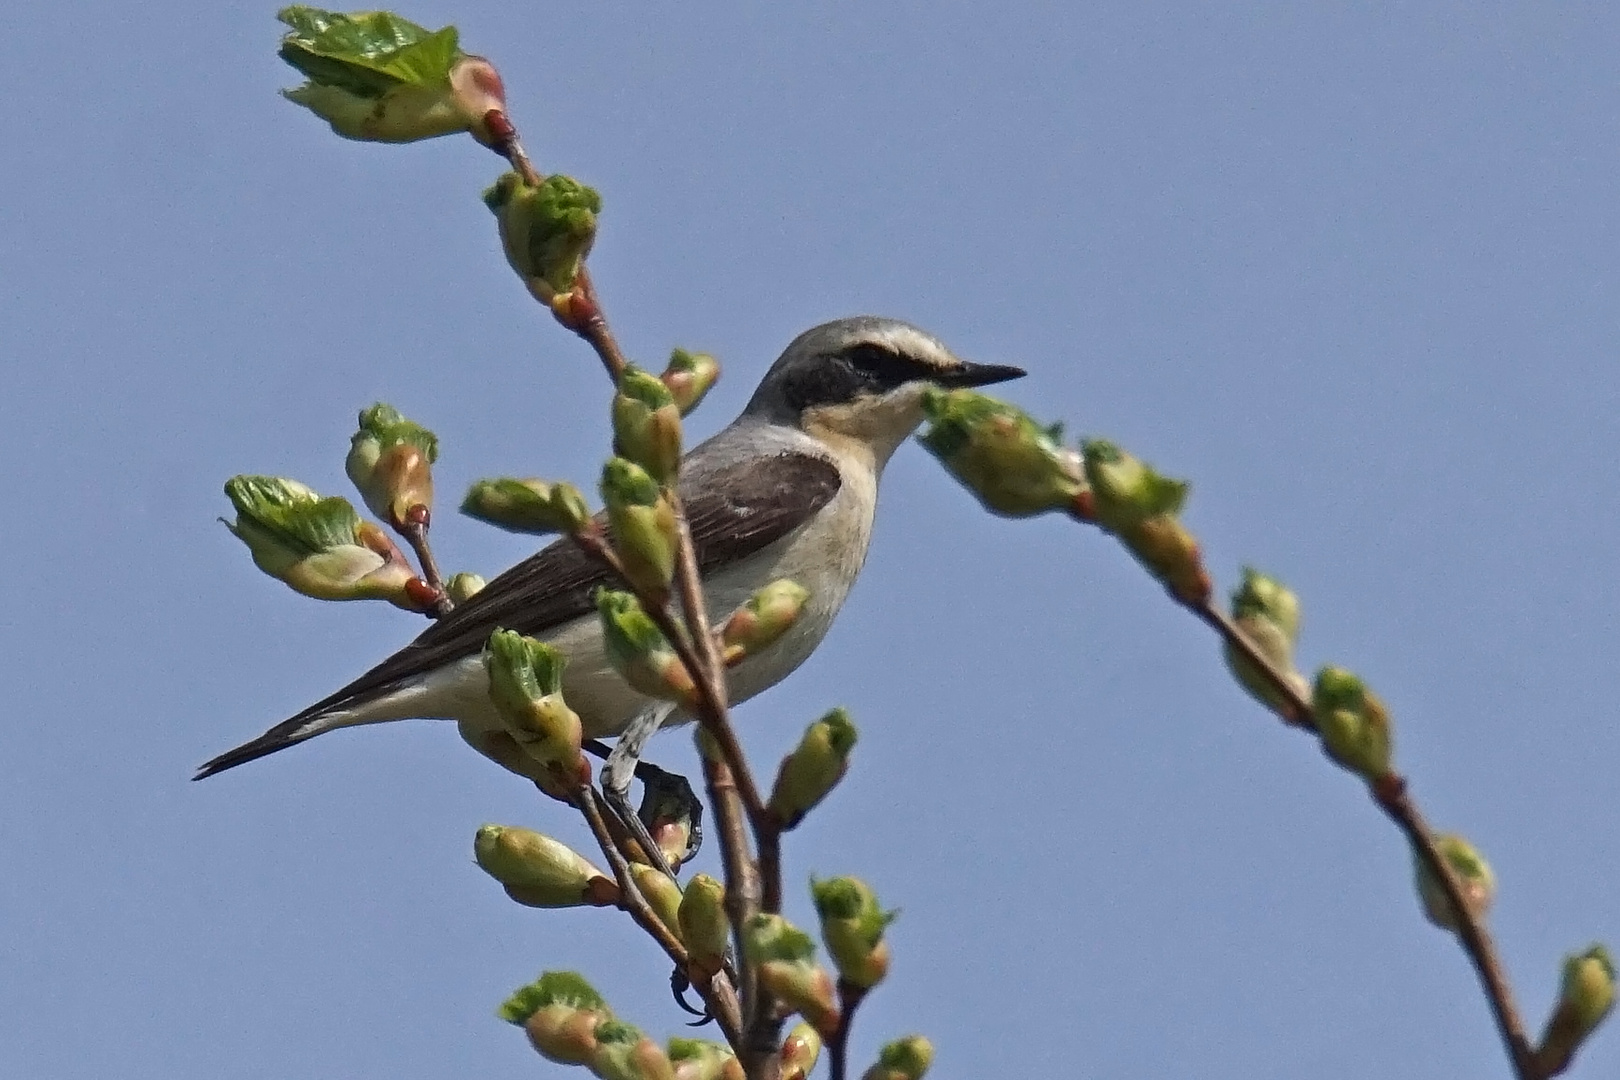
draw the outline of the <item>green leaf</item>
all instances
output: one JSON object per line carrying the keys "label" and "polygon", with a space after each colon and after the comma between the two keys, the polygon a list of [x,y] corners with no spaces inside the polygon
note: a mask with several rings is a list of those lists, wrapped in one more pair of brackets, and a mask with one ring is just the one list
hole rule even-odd
{"label": "green leaf", "polygon": [[538,980],[519,989],[498,1009],[498,1016],[512,1024],[522,1025],[539,1009],[558,1004],[610,1014],[611,1010],[604,999],[582,975],[571,971],[553,971],[543,973]]}
{"label": "green leaf", "polygon": [[362,12],[349,15],[299,5],[282,9],[277,18],[292,29],[282,40],[278,55],[316,84],[340,88],[362,97],[377,98],[398,85],[439,86],[448,84],[451,67],[460,54],[458,32],[453,25],[432,32],[387,11]]}
{"label": "green leaf", "polygon": [[381,450],[386,450],[401,443],[408,443],[420,450],[430,464],[436,462],[438,454],[438,439],[432,431],[406,418],[390,405],[379,402],[359,413],[357,439],[370,437],[376,440]]}
{"label": "green leaf", "polygon": [[307,556],[355,543],[360,520],[358,513],[346,499],[337,496],[323,498],[302,484],[276,477],[246,475],[234,477],[225,484],[225,492],[240,516],[264,529]]}

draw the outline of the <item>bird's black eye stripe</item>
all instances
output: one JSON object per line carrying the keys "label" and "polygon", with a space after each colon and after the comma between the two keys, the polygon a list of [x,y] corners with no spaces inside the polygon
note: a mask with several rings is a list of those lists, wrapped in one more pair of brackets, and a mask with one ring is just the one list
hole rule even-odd
{"label": "bird's black eye stripe", "polygon": [[844,353],[852,367],[882,391],[887,391],[910,381],[928,377],[932,372],[928,366],[916,360],[902,356],[877,344],[863,343],[851,347]]}

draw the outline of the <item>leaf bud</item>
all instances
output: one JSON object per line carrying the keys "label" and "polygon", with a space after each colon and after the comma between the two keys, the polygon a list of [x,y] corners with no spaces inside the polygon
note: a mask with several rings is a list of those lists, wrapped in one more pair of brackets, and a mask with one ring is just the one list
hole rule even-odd
{"label": "leaf bud", "polygon": [[[675,1080],[745,1080],[745,1074],[740,1063],[728,1047],[708,1040],[674,1037],[669,1040],[667,1053],[674,1069]],[[784,1073],[782,1080],[790,1080]]]}
{"label": "leaf bud", "polygon": [[603,1080],[674,1080],[673,1064],[660,1046],[633,1025],[617,1020],[607,1020],[596,1027],[597,1048],[588,1064],[592,1072]]}
{"label": "leaf bud", "polygon": [[[1496,881],[1493,872],[1481,853],[1464,838],[1455,834],[1439,834],[1434,837],[1435,846],[1458,881],[1467,907],[1476,918],[1483,918],[1492,903],[1496,890]],[[1441,883],[1418,852],[1413,850],[1413,863],[1415,884],[1427,918],[1439,928],[1455,932],[1461,922]]]}
{"label": "leaf bud", "polygon": [[664,636],[632,593],[603,588],[597,592],[597,605],[604,636],[604,645],[608,660],[632,688],[648,696],[690,704],[695,698],[695,687],[690,676]]}
{"label": "leaf bud", "polygon": [[862,1080],[920,1080],[933,1062],[933,1049],[931,1043],[921,1035],[912,1035],[885,1045],[880,1051],[878,1063],[864,1073]]}
{"label": "leaf bud", "polygon": [[483,660],[489,682],[489,694],[508,731],[527,755],[544,767],[555,769],[563,776],[578,776],[583,736],[581,719],[564,701],[560,681],[567,658],[555,647],[510,630],[496,629],[486,643]]}
{"label": "leaf bud", "polygon": [[823,1045],[822,1037],[810,1023],[801,1020],[788,1033],[783,1042],[780,1053],[781,1069],[781,1080],[807,1080],[818,1061]]}
{"label": "leaf bud", "polygon": [[517,990],[497,1011],[500,1018],[524,1028],[536,1050],[550,1061],[566,1064],[588,1064],[597,1049],[595,1031],[598,1025],[613,1018],[612,1010],[598,992],[579,974],[569,971],[544,972],[538,980]]}
{"label": "leaf bud", "polygon": [[468,601],[486,586],[485,578],[470,572],[459,572],[445,582],[445,591],[452,601],[458,604]]}
{"label": "leaf bud", "polygon": [[1329,666],[1319,670],[1312,696],[1315,722],[1325,751],[1332,760],[1372,784],[1392,773],[1392,733],[1388,713],[1382,703],[1357,676],[1347,670]]}
{"label": "leaf bud", "polygon": [[890,951],[884,936],[885,929],[898,915],[898,911],[883,911],[868,885],[853,877],[838,877],[822,881],[812,880],[811,887],[814,904],[821,922],[822,938],[843,980],[862,989],[869,989],[882,980],[888,970]]}
{"label": "leaf bud", "polygon": [[682,416],[689,414],[697,407],[718,379],[721,367],[714,356],[703,353],[693,353],[676,347],[672,353],[669,363],[660,378],[669,391]]}
{"label": "leaf bud", "polygon": [[278,55],[309,81],[282,94],[328,122],[336,134],[354,140],[401,143],[467,131],[487,145],[492,143],[485,119],[491,111],[505,112],[504,90],[498,73],[487,60],[460,52],[456,27],[448,26],[433,32],[386,11],[343,14],[295,4],[280,11],[277,18],[292,29],[283,38]]}
{"label": "leaf bud", "polygon": [[619,901],[618,886],[581,855],[554,839],[528,829],[487,824],[477,830],[474,851],[478,865],[503,885],[511,898],[526,906],[544,908],[561,908],[583,906],[609,906]]}
{"label": "leaf bud", "polygon": [[[742,1064],[728,1046],[706,1040],[687,1040],[673,1037],[669,1042],[669,1062],[676,1067],[676,1080],[745,1080]],[[790,1080],[785,1073],[781,1080]]]}
{"label": "leaf bud", "polygon": [[1559,999],[1533,1055],[1541,1076],[1554,1077],[1566,1070],[1579,1049],[1612,1010],[1616,995],[1616,967],[1603,945],[1594,945],[1584,952],[1565,957]]}
{"label": "leaf bud", "polygon": [[1024,517],[1069,507],[1086,486],[1080,456],[1061,445],[1061,424],[1043,428],[1020,408],[976,391],[929,389],[923,399],[924,414],[932,425],[918,439],[990,512],[1009,517]]}
{"label": "leaf bud", "polygon": [[1150,518],[1180,513],[1188,491],[1187,483],[1166,478],[1113,443],[1105,440],[1085,440],[1082,445],[1085,475],[1091,487],[1092,511],[1097,521],[1106,528],[1117,533]]}
{"label": "leaf bud", "polygon": [[[1249,567],[1244,567],[1242,584],[1231,595],[1231,612],[1235,623],[1262,654],[1277,668],[1288,675],[1302,699],[1310,700],[1310,686],[1303,676],[1295,670],[1293,652],[1299,631],[1300,611],[1297,597],[1280,582]],[[1227,665],[1242,687],[1253,697],[1268,708],[1286,717],[1292,717],[1295,711],[1291,703],[1278,692],[1261,672],[1230,645],[1225,645],[1224,654]]]}
{"label": "leaf bud", "polygon": [[631,862],[630,868],[634,882],[644,898],[657,916],[672,933],[678,933],[678,913],[683,898],[682,889],[676,881],[661,870],[641,862]]}
{"label": "leaf bud", "polygon": [[671,485],[678,474],[682,443],[681,412],[670,390],[661,379],[631,365],[620,375],[612,406],[612,420],[615,453],[641,466],[661,485]]}
{"label": "leaf bud", "polygon": [[757,655],[778,640],[790,629],[804,609],[810,595],[809,591],[792,580],[778,579],[760,589],[730,615],[721,632],[721,651],[725,663],[730,667],[753,655]]}
{"label": "leaf bud", "polygon": [[550,175],[536,185],[529,185],[517,172],[507,172],[482,194],[485,203],[496,216],[505,253],[509,263],[538,298],[549,304],[559,295],[570,292],[594,241],[602,199],[595,190],[563,175]]}
{"label": "leaf bud", "polygon": [[760,913],[752,917],[744,927],[743,948],[747,962],[756,966],[761,985],[789,1008],[799,1013],[824,1036],[831,1036],[840,1020],[833,979],[814,959],[815,947],[811,938],[778,914]]}
{"label": "leaf bud", "polygon": [[[679,935],[689,954],[694,976],[711,978],[722,968],[731,932],[731,925],[725,910],[725,889],[721,882],[708,874],[695,874],[685,887],[677,914]],[[701,978],[693,977],[693,982],[700,982]]]}
{"label": "leaf bud", "polygon": [[767,807],[783,824],[783,828],[792,828],[818,803],[827,795],[847,769],[849,756],[857,740],[857,732],[846,710],[840,707],[832,710],[808,727],[800,743],[782,762]]}
{"label": "leaf bud", "polygon": [[671,502],[651,475],[640,466],[622,456],[609,459],[604,466],[600,485],[614,544],[628,582],[644,592],[660,596],[665,593],[673,576],[679,537],[677,522]]}
{"label": "leaf bud", "polygon": [[422,610],[409,587],[417,576],[398,549],[377,526],[363,521],[348,501],[340,497],[322,497],[303,484],[282,478],[242,475],[228,480],[224,490],[237,512],[236,522],[223,522],[229,530],[247,545],[254,562],[263,572],[282,581],[301,594],[324,600],[384,599],[407,610]]}
{"label": "leaf bud", "polygon": [[352,438],[345,465],[347,475],[361,495],[366,507],[397,529],[406,524],[408,514],[416,507],[431,508],[433,497],[431,466],[438,457],[438,440],[430,430],[408,420],[386,403],[377,403],[359,414],[358,430]]}
{"label": "leaf bud", "polygon": [[551,483],[537,479],[493,478],[478,481],[470,487],[460,508],[463,514],[511,532],[535,535],[576,532],[590,521],[590,512],[583,495],[575,485],[564,482]]}

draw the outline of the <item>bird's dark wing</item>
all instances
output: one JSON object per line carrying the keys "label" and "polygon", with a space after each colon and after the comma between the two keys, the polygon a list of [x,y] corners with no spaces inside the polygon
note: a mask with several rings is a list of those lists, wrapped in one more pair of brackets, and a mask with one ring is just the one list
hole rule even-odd
{"label": "bird's dark wing", "polygon": [[[210,761],[198,771],[201,778],[278,750],[314,733],[307,721],[481,650],[494,629],[501,627],[536,636],[592,611],[596,589],[611,582],[611,575],[572,541],[564,537],[490,581],[484,589],[423,632],[417,639],[346,686],[248,743]],[[790,534],[830,501],[841,487],[838,470],[830,460],[810,454],[786,452],[759,459],[700,471],[681,487],[701,573],[739,560]]]}

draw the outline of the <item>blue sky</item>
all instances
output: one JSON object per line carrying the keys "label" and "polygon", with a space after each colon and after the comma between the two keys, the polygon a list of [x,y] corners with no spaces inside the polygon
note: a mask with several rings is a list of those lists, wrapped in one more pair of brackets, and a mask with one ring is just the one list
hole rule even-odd
{"label": "blue sky", "polygon": [[[1619,381],[1616,12],[1600,4],[513,4],[403,8],[495,59],[536,160],[600,187],[607,205],[593,264],[610,314],[631,354],[655,364],[676,344],[715,351],[728,366],[693,433],[723,425],[790,337],[823,319],[866,311],[912,319],[970,358],[1029,367],[1008,396],[1082,434],[1108,435],[1195,485],[1187,516],[1224,588],[1251,562],[1295,585],[1306,608],[1300,661],[1354,667],[1392,706],[1401,764],[1434,823],[1475,839],[1503,882],[1492,922],[1531,1024],[1545,1017],[1562,953],[1620,935],[1615,776]],[[556,1073],[492,1014],[506,992],[548,966],[585,970],[626,1016],[661,1034],[679,1030],[658,952],[613,914],[518,909],[470,861],[482,821],[531,825],[583,844],[577,825],[429,722],[337,734],[202,785],[186,782],[196,764],[326,693],[417,633],[420,620],[380,606],[316,604],[259,575],[217,521],[229,474],[281,472],[335,492],[355,410],[384,398],[442,436],[437,551],[451,569],[500,570],[530,546],[447,512],[465,482],[499,472],[592,478],[605,451],[605,383],[589,352],[536,310],[503,263],[480,192],[500,163],[465,139],[390,148],[344,143],[274,92],[296,79],[276,58],[272,5],[25,4],[9,13],[0,55],[11,88],[0,121],[0,496],[11,585],[0,623],[10,734],[0,761],[0,1074],[22,1077],[523,1077]],[[892,462],[869,566],[826,646],[795,678],[738,713],[749,749],[773,763],[811,716],[846,703],[864,731],[855,771],[787,846],[792,875],[858,873],[901,909],[891,979],[861,1013],[857,1056],[910,1029],[937,1040],[937,1076],[1317,1077],[1509,1075],[1463,955],[1416,913],[1402,841],[1351,781],[1232,687],[1210,639],[1105,539],[1070,525],[989,519],[919,449]],[[1608,1031],[1572,1075],[1620,1072],[1620,1039]],[[688,739],[667,735],[653,757],[689,767]]]}

